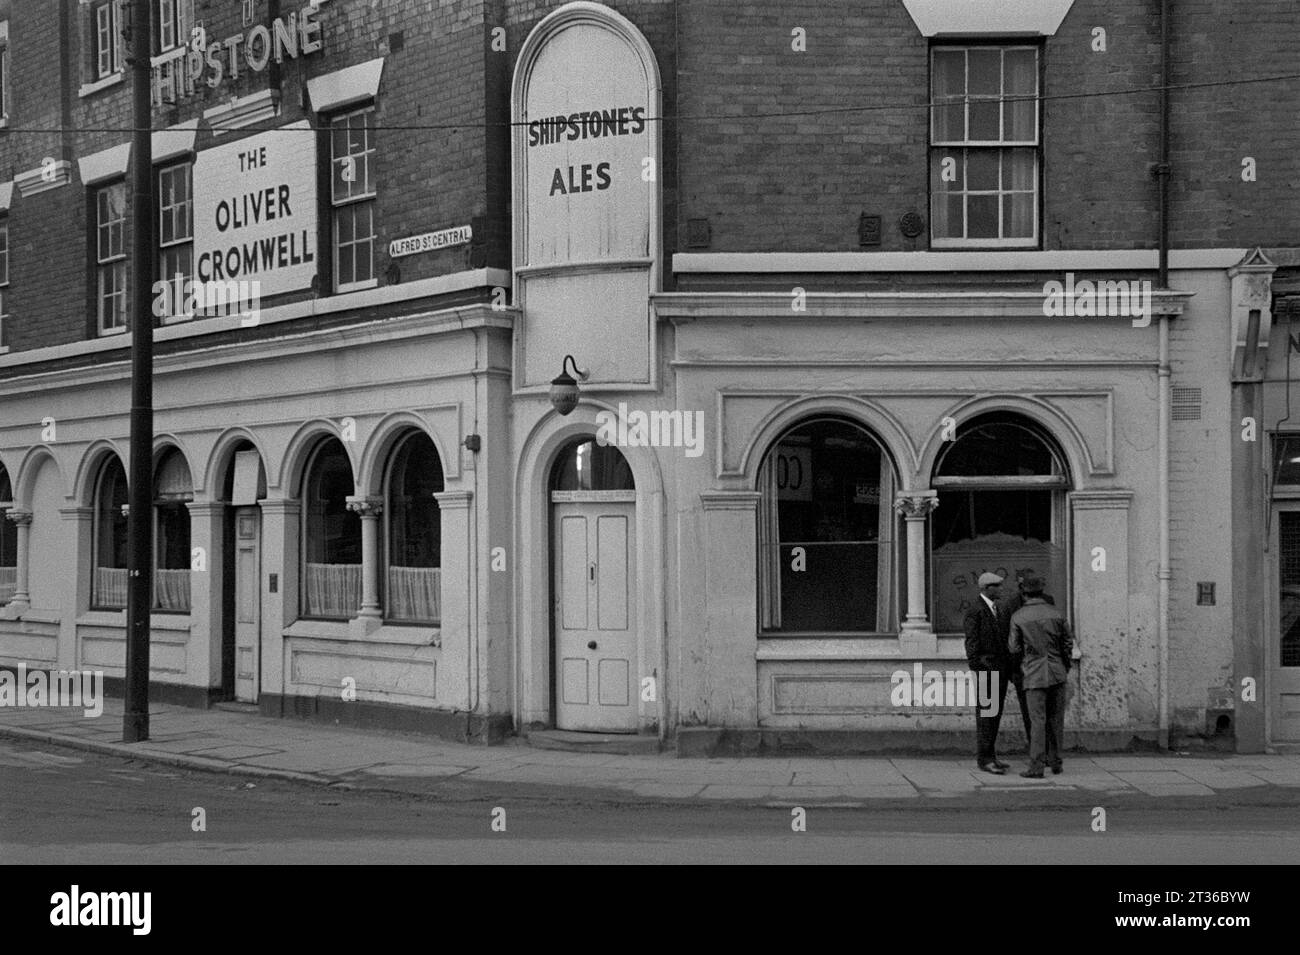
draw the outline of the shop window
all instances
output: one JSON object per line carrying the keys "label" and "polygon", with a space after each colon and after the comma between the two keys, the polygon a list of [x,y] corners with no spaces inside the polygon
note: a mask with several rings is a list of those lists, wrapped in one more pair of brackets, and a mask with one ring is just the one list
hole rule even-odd
{"label": "shop window", "polygon": [[191,604],[190,584],[191,580],[190,517],[186,503],[193,500],[193,487],[189,468],[180,452],[173,449],[162,458],[156,470],[154,493],[154,548],[153,608],[161,612],[189,613]]}
{"label": "shop window", "polygon": [[1279,623],[1279,654],[1277,665],[1283,667],[1300,667],[1300,511],[1282,511],[1278,513]]}
{"label": "shop window", "polygon": [[116,457],[111,457],[101,469],[95,492],[92,598],[92,609],[121,609],[126,607],[127,600],[128,537],[127,532],[128,519],[124,509],[128,503],[127,480],[122,464]]}
{"label": "shop window", "polygon": [[330,122],[334,285],[337,292],[375,286],[374,249],[376,236],[374,211],[376,195],[374,129],[374,106],[367,107],[332,118]]}
{"label": "shop window", "polygon": [[442,468],[433,441],[425,435],[413,433],[399,443],[393,454],[386,485],[384,516],[387,527],[387,563],[382,580],[385,587],[385,617],[398,622],[436,624],[440,622],[440,558],[441,530],[439,506],[433,495],[444,489]]}
{"label": "shop window", "polygon": [[616,447],[600,444],[593,438],[581,438],[569,444],[558,457],[552,472],[551,491],[635,491],[634,478],[626,459]]}
{"label": "shop window", "polygon": [[766,635],[896,632],[897,619],[894,566],[897,519],[893,510],[894,474],[889,456],[870,433],[852,422],[828,418],[805,422],[788,431],[769,449],[759,471],[759,605],[761,630]]}
{"label": "shop window", "polygon": [[1068,613],[1067,564],[1065,546],[1065,493],[1069,486],[1062,457],[1048,434],[1028,420],[1013,416],[989,415],[967,422],[939,459],[932,482],[938,493],[938,506],[931,516],[932,593],[934,608],[932,619],[937,633],[961,632],[965,615],[978,597],[978,576],[987,570],[1007,578],[1003,596],[1014,594],[1018,577],[1042,576],[1057,606]]}
{"label": "shop window", "polygon": [[166,283],[167,292],[161,314],[165,321],[177,321],[192,317],[184,312],[188,300],[185,294],[185,283],[193,276],[193,220],[192,163],[184,162],[158,170],[158,209],[159,217],[158,240],[159,279]]}
{"label": "shop window", "polygon": [[0,218],[0,354],[9,350],[9,316],[8,312],[9,288],[9,225],[7,219]]}
{"label": "shop window", "polygon": [[13,502],[12,486],[6,469],[0,465],[0,606],[11,600],[15,591],[17,579],[17,559],[16,526],[5,516],[5,511]]}
{"label": "shop window", "polygon": [[96,78],[103,79],[124,69],[126,42],[125,33],[129,28],[129,18],[127,14],[127,0],[109,0],[92,7],[92,59]]}
{"label": "shop window", "polygon": [[1038,95],[1038,48],[1033,46],[941,46],[931,49],[931,122],[930,153],[932,246],[937,247],[1032,247],[1038,243],[1038,189],[1040,154]]}
{"label": "shop window", "polygon": [[96,293],[99,335],[125,332],[127,309],[125,231],[125,182],[119,181],[94,190],[96,215],[96,266],[97,276]]}
{"label": "shop window", "polygon": [[362,589],[362,550],[360,516],[347,508],[347,498],[356,492],[350,460],[340,441],[332,438],[321,443],[310,458],[304,480],[302,612],[307,617],[350,619],[359,611]]}

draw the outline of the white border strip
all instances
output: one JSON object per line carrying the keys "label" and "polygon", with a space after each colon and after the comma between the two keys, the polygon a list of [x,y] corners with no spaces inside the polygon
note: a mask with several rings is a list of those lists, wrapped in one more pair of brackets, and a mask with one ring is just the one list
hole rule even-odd
{"label": "white border strip", "polygon": [[[675,253],[671,264],[675,273],[745,273],[1015,271],[1120,271],[1153,270],[1159,266],[1157,250],[1054,250],[1048,251],[967,252],[795,253]],[[1226,269],[1240,262],[1251,250],[1243,249],[1170,250],[1169,266],[1175,269]]]}

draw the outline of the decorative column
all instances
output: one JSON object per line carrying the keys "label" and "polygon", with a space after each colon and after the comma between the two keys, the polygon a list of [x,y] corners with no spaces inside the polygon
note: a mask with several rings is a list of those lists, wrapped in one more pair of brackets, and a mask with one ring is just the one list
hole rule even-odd
{"label": "decorative column", "polygon": [[224,622],[222,614],[225,583],[222,577],[224,554],[222,550],[225,508],[224,501],[187,501],[191,530],[191,599],[190,612],[191,630],[186,659],[187,667],[196,684],[205,687],[221,687],[221,651]]}
{"label": "decorative column", "polygon": [[927,518],[938,506],[937,492],[932,489],[897,494],[894,504],[895,510],[903,516],[906,522],[907,610],[900,637],[901,650],[907,656],[935,656],[937,652],[937,638],[928,619],[925,603],[925,530]]}
{"label": "decorative column", "polygon": [[16,585],[14,594],[8,606],[9,614],[15,617],[19,616],[30,608],[29,579],[29,551],[30,527],[33,517],[32,512],[25,510],[11,507],[4,512],[4,516],[15,524],[17,529],[16,552]]}
{"label": "decorative column", "polygon": [[[441,554],[438,637],[442,655],[437,674],[437,697],[468,712],[488,710],[484,701],[486,661],[484,641],[479,638],[478,621],[473,619],[472,582],[475,561],[481,558],[471,550],[472,490],[439,491],[433,495],[438,504],[441,536]],[[486,567],[481,573],[490,574]]]}
{"label": "decorative column", "polygon": [[359,628],[363,634],[371,633],[381,625],[383,612],[379,600],[378,578],[380,561],[378,551],[378,521],[382,511],[382,500],[351,496],[347,500],[347,508],[360,516],[362,535],[362,591],[361,604],[357,617],[361,622]]}

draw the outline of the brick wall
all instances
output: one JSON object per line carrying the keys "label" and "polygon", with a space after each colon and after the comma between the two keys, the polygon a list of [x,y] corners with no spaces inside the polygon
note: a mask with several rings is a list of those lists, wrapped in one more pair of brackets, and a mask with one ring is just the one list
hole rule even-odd
{"label": "brick wall", "polygon": [[[882,251],[926,248],[926,237],[907,241],[896,226],[903,212],[918,211],[927,217],[927,46],[900,0],[747,0],[680,3],[681,218],[708,217],[713,233],[709,251],[857,251],[860,213],[882,215]],[[1175,91],[1172,102],[1172,244],[1176,247],[1296,244],[1288,224],[1300,216],[1300,165],[1294,109],[1300,98],[1300,79],[1272,83]],[[1159,96],[1151,93],[1046,100],[1043,114],[1044,248],[1152,248],[1156,242],[1158,190],[1147,167],[1158,158]],[[1159,84],[1158,1],[1077,0],[1056,34],[1044,42],[1045,94],[1051,98],[1092,91],[1112,94]],[[1172,5],[1172,84],[1186,84],[1290,72],[1300,52],[1300,7],[1288,0],[1240,5],[1207,0]],[[1261,167],[1258,183],[1241,183],[1241,158],[1252,154]],[[793,52],[791,30],[806,30],[806,52]],[[1106,52],[1093,52],[1093,29],[1106,30]],[[871,110],[834,112],[855,105]]]}

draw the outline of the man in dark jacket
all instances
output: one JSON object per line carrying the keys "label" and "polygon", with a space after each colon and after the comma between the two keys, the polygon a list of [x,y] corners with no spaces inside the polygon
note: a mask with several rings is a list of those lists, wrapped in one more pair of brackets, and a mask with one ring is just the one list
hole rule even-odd
{"label": "man in dark jacket", "polygon": [[1008,618],[1002,613],[998,600],[1003,577],[987,572],[978,577],[979,594],[964,620],[965,650],[969,666],[974,674],[976,687],[990,687],[992,699],[976,699],[977,765],[981,770],[1002,776],[1010,765],[997,760],[996,741],[1007,684],[1010,677],[1011,657],[1008,647]]}
{"label": "man in dark jacket", "polygon": [[1010,620],[1009,649],[1012,655],[1022,654],[1022,679],[1031,722],[1030,761],[1028,769],[1020,774],[1027,778],[1043,778],[1045,766],[1050,766],[1055,775],[1062,771],[1061,749],[1063,740],[1066,683],[1071,665],[1073,638],[1068,622],[1061,611],[1043,599],[1043,581],[1031,576],[1024,581],[1025,603]]}
{"label": "man in dark jacket", "polygon": [[[1027,702],[1024,689],[1021,669],[1023,653],[1012,656],[1012,677],[1023,725],[1026,747],[1027,751],[1031,740],[1031,727]],[[1004,601],[1003,612],[1008,623],[1017,611],[1024,605],[1026,598],[1024,591],[1024,577],[1017,577],[1017,591]],[[1044,592],[1041,597],[1049,604],[1054,604],[1054,597]]]}

